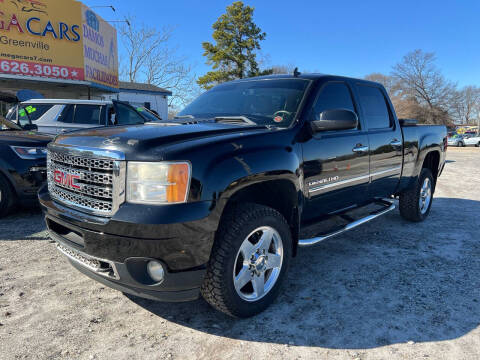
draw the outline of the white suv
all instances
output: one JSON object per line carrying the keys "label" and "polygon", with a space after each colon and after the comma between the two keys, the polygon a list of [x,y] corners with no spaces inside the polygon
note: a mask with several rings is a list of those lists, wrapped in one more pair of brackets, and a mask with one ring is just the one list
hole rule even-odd
{"label": "white suv", "polygon": [[134,108],[127,103],[116,101],[84,100],[40,99],[33,99],[21,103],[10,110],[5,118],[22,126],[31,122],[37,127],[39,132],[51,134],[57,134],[70,131],[88,128],[118,125],[123,125],[140,124],[152,121],[160,121],[161,119],[157,117],[151,112],[144,108]]}
{"label": "white suv", "polygon": [[463,141],[466,146],[471,145],[478,147],[480,146],[480,135],[465,135]]}

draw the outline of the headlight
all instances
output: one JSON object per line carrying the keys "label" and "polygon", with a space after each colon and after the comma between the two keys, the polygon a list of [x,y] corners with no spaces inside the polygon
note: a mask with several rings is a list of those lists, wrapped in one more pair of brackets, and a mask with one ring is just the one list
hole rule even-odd
{"label": "headlight", "polygon": [[186,162],[161,162],[157,163],[147,162],[127,162],[127,191],[126,196],[127,202],[143,204],[156,204],[179,203],[186,202],[189,188],[191,173],[190,164]]}
{"label": "headlight", "polygon": [[45,147],[28,147],[14,146],[10,146],[11,148],[20,158],[28,160],[32,160],[46,158],[47,152],[47,151]]}

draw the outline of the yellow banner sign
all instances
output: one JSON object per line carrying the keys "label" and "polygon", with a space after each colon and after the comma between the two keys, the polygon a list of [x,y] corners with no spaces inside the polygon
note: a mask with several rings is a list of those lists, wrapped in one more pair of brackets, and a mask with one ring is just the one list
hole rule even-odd
{"label": "yellow banner sign", "polygon": [[50,78],[61,80],[72,80],[87,81],[114,88],[118,88],[118,63],[116,30],[80,2],[72,0],[0,0],[0,73],[21,76],[30,76]]}
{"label": "yellow banner sign", "polygon": [[118,88],[118,60],[117,39],[116,30],[83,4],[82,8],[83,24],[83,43],[85,67],[85,80],[86,80],[110,87]]}

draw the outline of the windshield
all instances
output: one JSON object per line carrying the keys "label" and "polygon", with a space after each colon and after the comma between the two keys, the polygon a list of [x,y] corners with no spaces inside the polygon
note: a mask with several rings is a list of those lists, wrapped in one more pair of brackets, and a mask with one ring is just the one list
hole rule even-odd
{"label": "windshield", "polygon": [[147,109],[144,107],[137,107],[136,110],[148,121],[153,122],[157,122],[162,120],[159,116],[155,115],[152,111]]}
{"label": "windshield", "polygon": [[22,128],[13,122],[0,116],[0,131],[11,130],[22,130]]}
{"label": "windshield", "polygon": [[280,127],[288,127],[295,118],[309,81],[302,79],[267,79],[235,82],[219,85],[201,95],[178,114],[178,117],[211,118],[226,116],[243,116],[259,125],[274,125]]}
{"label": "windshield", "polygon": [[[18,115],[19,125],[23,127],[31,121],[32,123],[39,119],[42,115],[46,113],[54,104],[27,104],[23,105],[20,105],[18,109]],[[10,119],[13,120],[15,119]]]}
{"label": "windshield", "polygon": [[8,111],[5,117],[7,120],[11,120],[14,121],[15,119],[15,117],[17,106],[15,106],[8,110]]}

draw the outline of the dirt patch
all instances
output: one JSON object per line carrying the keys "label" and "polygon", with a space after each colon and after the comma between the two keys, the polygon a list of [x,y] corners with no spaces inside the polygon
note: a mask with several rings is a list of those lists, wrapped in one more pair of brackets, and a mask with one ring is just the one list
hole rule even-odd
{"label": "dirt patch", "polygon": [[396,211],[352,231],[308,249],[301,249],[294,261],[282,294],[272,307],[254,319],[234,320],[214,311],[202,300],[180,304],[166,304],[125,296],[91,280],[73,269],[47,238],[41,214],[37,212],[20,212],[0,221],[0,358],[77,359],[139,358],[150,359],[257,359],[261,358],[302,359],[316,358],[341,359],[472,359],[480,357],[480,193],[478,189],[480,174],[480,151],[476,147],[449,150],[447,167],[439,181],[430,217],[422,224],[413,224],[402,220]]}

